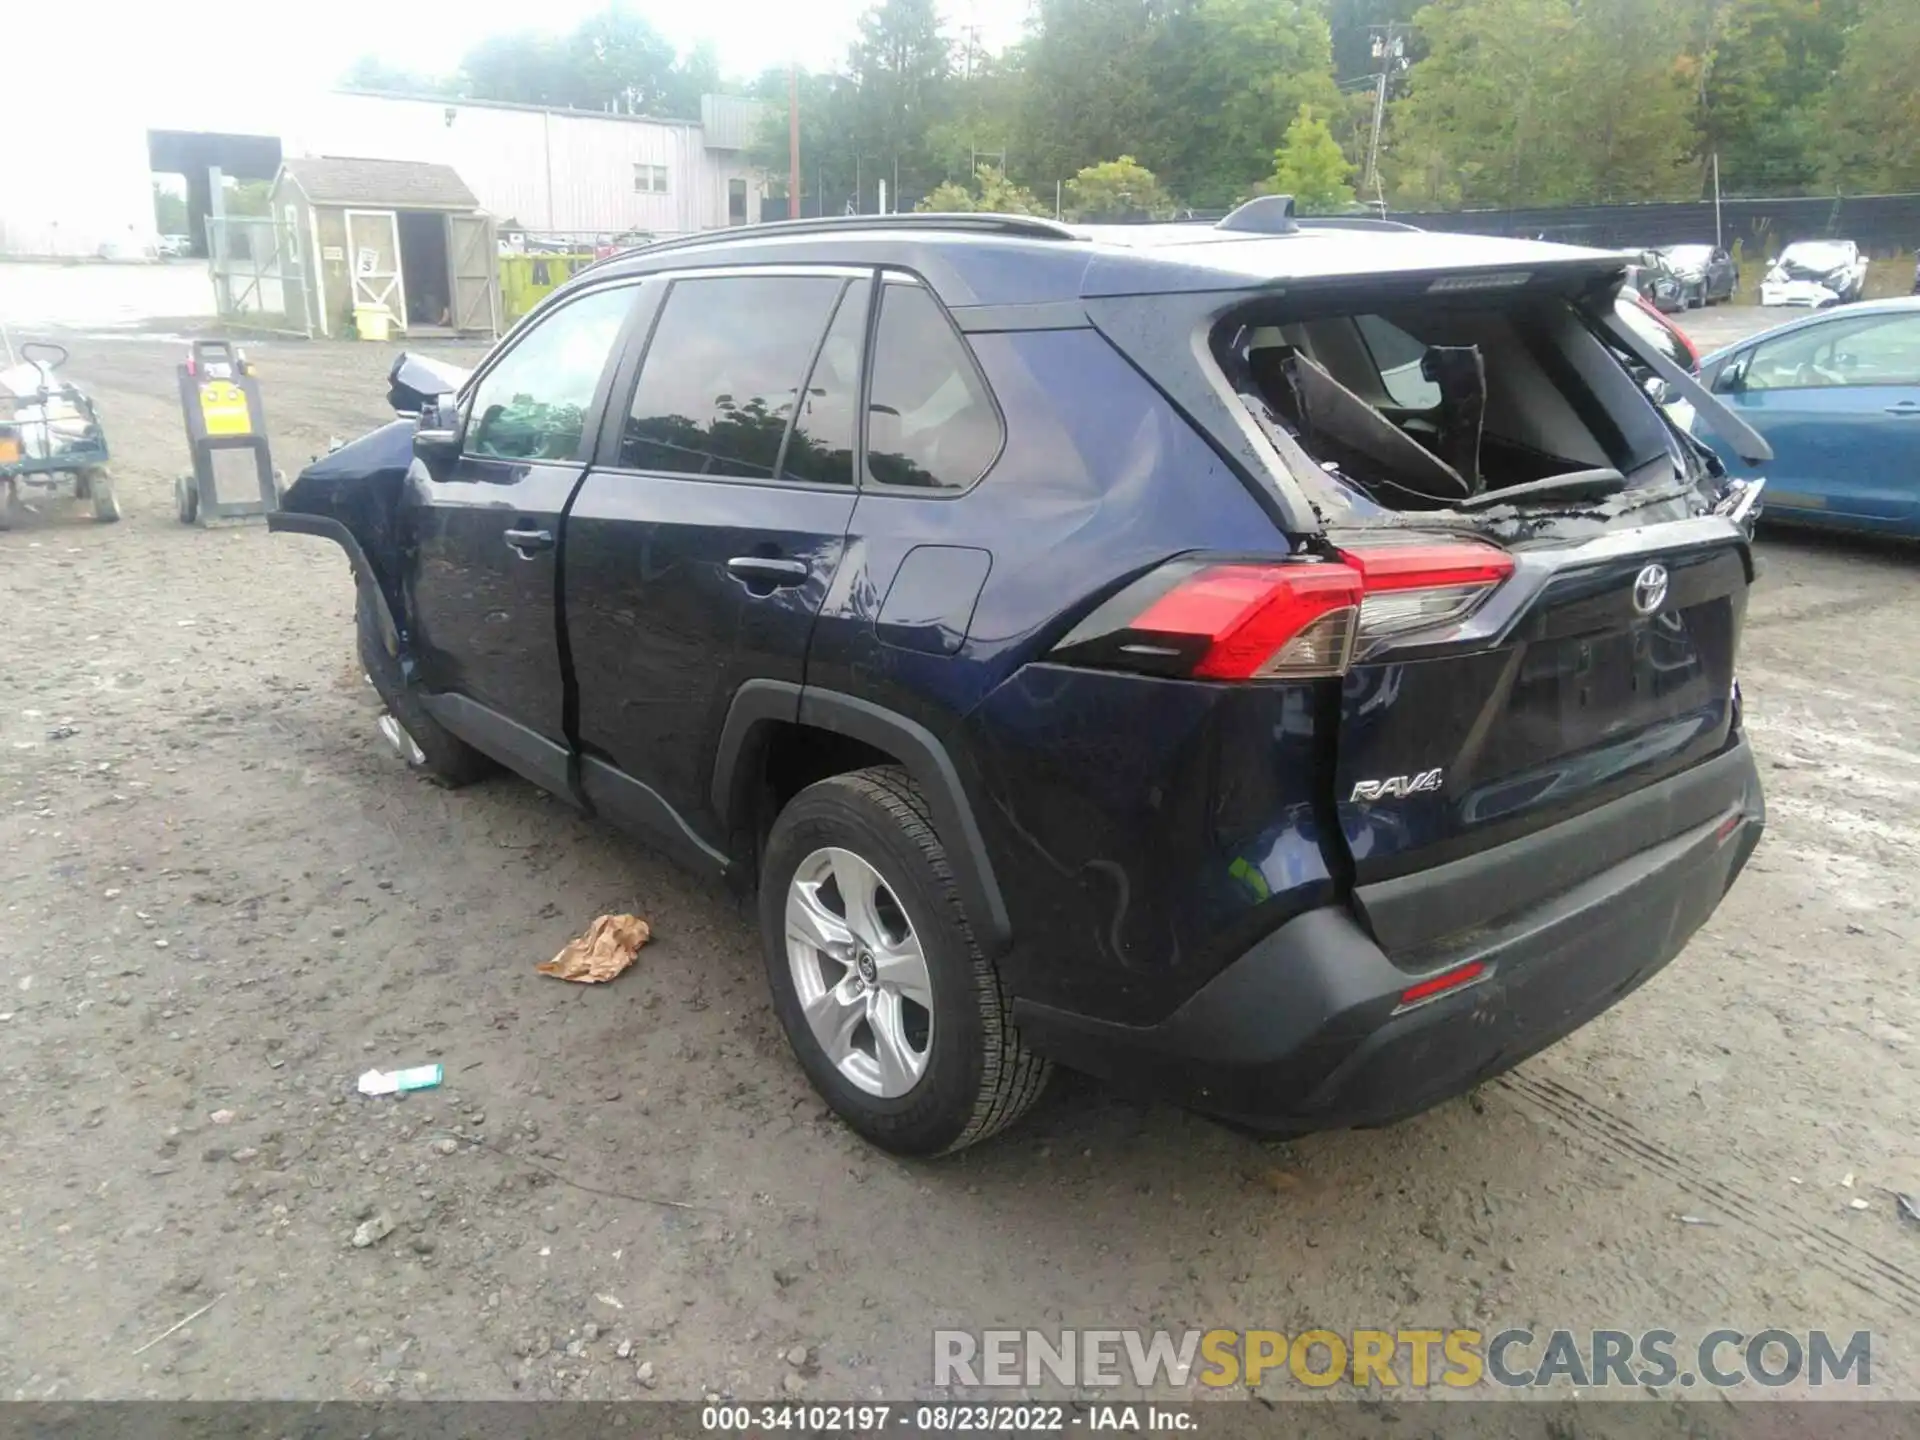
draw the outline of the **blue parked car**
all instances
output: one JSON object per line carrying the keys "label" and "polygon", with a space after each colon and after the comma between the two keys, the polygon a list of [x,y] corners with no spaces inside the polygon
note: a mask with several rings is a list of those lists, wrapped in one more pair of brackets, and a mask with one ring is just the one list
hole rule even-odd
{"label": "blue parked car", "polygon": [[1554,1042],[1653,976],[1712,914],[1761,836],[1764,808],[1734,676],[1752,566],[1743,488],[1662,416],[1647,385],[1658,378],[1759,461],[1767,447],[1616,309],[1620,256],[1528,242],[1296,220],[1285,197],[1261,197],[1219,225],[1074,229],[1031,217],[901,215],[740,227],[665,242],[590,266],[519,325],[469,378],[401,362],[389,398],[412,414],[308,466],[270,527],[340,543],[357,573],[359,656],[388,709],[382,733],[420,771],[451,786],[499,764],[755,893],[772,1006],[808,1079],[860,1135],[907,1155],[957,1150],[1013,1122],[1058,1062],[1278,1132],[1378,1124],[1424,1109]]}
{"label": "blue parked car", "polygon": [[[1920,535],[1920,297],[1907,297],[1818,313],[1755,336],[1708,357],[1702,364],[1702,381],[1772,445],[1774,460],[1765,467],[1767,518],[1843,529]],[[1737,476],[1744,469],[1723,442],[1704,435]]]}

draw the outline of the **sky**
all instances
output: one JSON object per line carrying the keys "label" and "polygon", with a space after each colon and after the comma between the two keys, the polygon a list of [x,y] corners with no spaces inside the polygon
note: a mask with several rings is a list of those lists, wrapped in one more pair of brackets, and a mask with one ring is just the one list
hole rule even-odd
{"label": "sky", "polygon": [[[9,65],[9,112],[32,111],[54,123],[85,124],[108,106],[123,125],[128,118],[159,127],[195,128],[183,121],[221,98],[223,110],[334,84],[353,59],[370,52],[395,65],[430,73],[454,70],[466,46],[490,34],[537,28],[565,32],[607,0],[462,0],[457,4],[409,4],[402,0],[255,0],[234,10],[138,0],[72,0],[72,4],[8,4],[5,50],[13,57],[71,55],[78,29],[111,41],[88,47],[84,87],[48,64]],[[623,0],[684,51],[704,39],[715,44],[724,72],[744,77],[793,61],[813,70],[841,65],[866,0]],[[983,45],[996,50],[1018,39],[1030,0],[941,0],[942,14],[956,39],[962,25],[978,24]],[[212,16],[211,23],[190,22],[195,15]]]}

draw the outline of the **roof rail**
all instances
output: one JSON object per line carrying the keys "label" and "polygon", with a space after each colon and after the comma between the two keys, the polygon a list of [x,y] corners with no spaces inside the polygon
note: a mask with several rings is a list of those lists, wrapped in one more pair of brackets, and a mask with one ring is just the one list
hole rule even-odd
{"label": "roof rail", "polygon": [[1290,234],[1297,230],[1294,198],[1290,195],[1275,194],[1256,197],[1240,205],[1217,223],[1217,229],[1260,234]]}
{"label": "roof rail", "polygon": [[729,242],[739,239],[778,238],[868,229],[989,233],[1037,239],[1072,240],[1083,238],[1061,222],[1041,217],[990,213],[907,212],[901,214],[836,216],[776,221],[722,228],[673,237],[618,253],[623,257]]}
{"label": "roof rail", "polygon": [[1298,228],[1307,229],[1402,232],[1420,232],[1421,227],[1376,216],[1349,215],[1345,216],[1322,216],[1306,218],[1298,221]]}

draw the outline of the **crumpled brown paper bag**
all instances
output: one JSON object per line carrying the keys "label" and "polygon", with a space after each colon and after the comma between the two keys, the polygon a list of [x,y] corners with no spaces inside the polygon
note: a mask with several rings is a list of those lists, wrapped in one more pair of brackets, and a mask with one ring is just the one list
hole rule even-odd
{"label": "crumpled brown paper bag", "polygon": [[536,966],[537,972],[584,984],[604,983],[616,977],[632,964],[638,951],[650,939],[650,927],[646,921],[630,914],[598,916],[583,935],[571,941],[550,960]]}

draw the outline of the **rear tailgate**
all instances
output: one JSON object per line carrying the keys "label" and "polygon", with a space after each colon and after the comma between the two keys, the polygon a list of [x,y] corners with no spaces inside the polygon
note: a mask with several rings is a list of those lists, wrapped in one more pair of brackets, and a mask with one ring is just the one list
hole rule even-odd
{"label": "rear tailgate", "polygon": [[1362,655],[1343,680],[1333,797],[1360,907],[1388,951],[1402,955],[1514,911],[1739,804],[1745,780],[1730,767],[1723,781],[1694,784],[1605,830],[1568,826],[1569,844],[1544,843],[1506,855],[1497,884],[1477,893],[1467,885],[1456,903],[1421,905],[1396,906],[1394,880],[1513,845],[1708,761],[1736,742],[1735,657],[1752,571],[1745,533],[1724,518],[1706,517],[1610,533],[1583,544],[1516,549],[1514,574],[1461,627],[1441,637]]}

